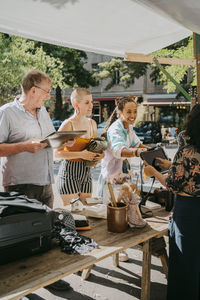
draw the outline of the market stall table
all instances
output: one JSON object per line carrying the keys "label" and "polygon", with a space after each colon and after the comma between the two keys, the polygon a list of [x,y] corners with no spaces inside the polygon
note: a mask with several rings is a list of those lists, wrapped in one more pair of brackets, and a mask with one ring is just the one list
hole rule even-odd
{"label": "market stall table", "polygon": [[[83,233],[85,235],[91,237],[98,243],[100,249],[96,249],[84,255],[71,255],[63,253],[59,247],[57,246],[53,249],[45,253],[37,255],[4,265],[0,266],[0,299],[17,299],[47,285],[48,285],[62,278],[78,271],[83,271],[82,276],[86,278],[94,264],[110,256],[114,256],[115,265],[118,265],[118,253],[126,249],[135,246],[142,246],[143,254],[141,294],[141,299],[144,300],[150,299],[150,280],[151,242],[153,238],[159,238],[168,234],[168,214],[163,210],[154,213],[154,217],[148,218],[148,224],[142,229],[129,229],[123,233],[112,233],[107,231],[107,221],[103,219],[89,219],[92,230]],[[167,273],[167,262],[164,255],[161,260],[165,269],[165,273]]]}

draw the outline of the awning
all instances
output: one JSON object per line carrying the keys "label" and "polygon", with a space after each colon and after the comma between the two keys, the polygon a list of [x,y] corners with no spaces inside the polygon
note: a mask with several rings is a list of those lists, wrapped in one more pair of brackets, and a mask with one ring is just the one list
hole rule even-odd
{"label": "awning", "polygon": [[142,53],[146,54],[166,46],[182,39],[190,35],[192,31],[200,33],[200,1],[198,0],[137,0],[29,0],[1,0],[0,5],[0,31],[6,33],[17,35],[24,37],[49,43],[88,51],[115,56],[124,57],[126,53]]}

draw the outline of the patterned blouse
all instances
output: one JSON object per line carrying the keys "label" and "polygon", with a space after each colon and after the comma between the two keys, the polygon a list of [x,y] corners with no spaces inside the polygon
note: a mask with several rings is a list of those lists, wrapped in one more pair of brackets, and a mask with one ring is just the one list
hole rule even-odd
{"label": "patterned blouse", "polygon": [[168,176],[166,180],[166,186],[172,191],[178,193],[183,192],[192,196],[196,196],[200,197],[200,149],[197,149],[190,145],[188,145],[178,150],[174,158],[174,160],[169,172]]}

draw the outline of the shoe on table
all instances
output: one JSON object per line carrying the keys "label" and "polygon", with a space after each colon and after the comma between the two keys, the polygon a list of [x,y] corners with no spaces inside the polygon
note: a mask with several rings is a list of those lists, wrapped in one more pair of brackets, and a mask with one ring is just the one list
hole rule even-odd
{"label": "shoe on table", "polygon": [[147,222],[141,218],[140,220],[139,218],[136,220],[130,220],[128,223],[131,228],[135,227],[136,228],[142,228],[146,226]]}
{"label": "shoe on table", "polygon": [[50,290],[61,291],[65,291],[70,289],[71,287],[69,283],[63,280],[59,280],[51,284],[44,287],[45,288]]}
{"label": "shoe on table", "polygon": [[128,255],[126,251],[121,251],[123,252],[119,252],[119,261],[124,262],[129,260],[129,259]]}
{"label": "shoe on table", "polygon": [[138,205],[139,204],[129,203],[128,216],[128,223],[130,227],[141,228],[143,228],[148,223],[142,218]]}

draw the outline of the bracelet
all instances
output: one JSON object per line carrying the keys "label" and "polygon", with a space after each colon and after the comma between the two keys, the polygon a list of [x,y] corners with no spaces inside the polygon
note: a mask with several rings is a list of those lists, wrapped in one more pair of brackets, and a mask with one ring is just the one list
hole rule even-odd
{"label": "bracelet", "polygon": [[138,157],[138,147],[135,152],[135,156]]}

